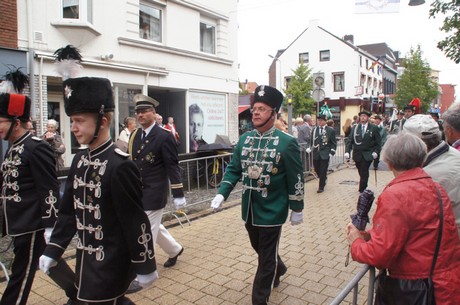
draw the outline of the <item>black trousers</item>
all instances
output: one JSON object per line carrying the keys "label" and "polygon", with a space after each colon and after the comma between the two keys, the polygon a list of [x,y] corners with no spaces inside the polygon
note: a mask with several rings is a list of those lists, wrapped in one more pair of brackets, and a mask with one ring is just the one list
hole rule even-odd
{"label": "black trousers", "polygon": [[[14,237],[13,246],[14,257],[11,269],[12,273],[9,281],[1,299],[0,305],[7,304],[27,304],[28,298],[36,271],[37,271],[39,258],[43,252],[46,245],[43,235],[43,230],[31,233]],[[67,298],[76,299],[77,293],[77,289],[74,284],[75,274],[63,259],[61,258],[56,266],[50,269],[49,277],[59,286],[65,291]]]}
{"label": "black trousers", "polygon": [[248,219],[248,221],[245,225],[250,239],[251,245],[258,255],[258,265],[256,274],[254,279],[252,293],[252,305],[264,305],[268,304],[269,297],[271,292],[276,274],[281,270],[285,270],[286,267],[278,254],[278,249],[282,226],[266,227],[252,226],[252,219]]}
{"label": "black trousers", "polygon": [[45,241],[43,235],[43,231],[38,231],[14,237],[13,246],[14,257],[11,269],[12,272],[6,288],[0,301],[0,305],[9,305],[13,304],[22,305],[26,305],[33,281],[38,265],[39,258],[43,251],[45,246]]}
{"label": "black trousers", "polygon": [[356,166],[360,177],[359,188],[359,192],[363,192],[367,187],[368,186],[369,172],[369,168],[372,163],[372,161],[368,161],[363,160],[359,161],[355,161]]}
{"label": "black trousers", "polygon": [[329,163],[329,158],[324,160],[323,159],[313,160],[313,163],[315,171],[317,174],[319,178],[319,189],[322,190],[323,190],[326,184],[327,174],[328,167]]}

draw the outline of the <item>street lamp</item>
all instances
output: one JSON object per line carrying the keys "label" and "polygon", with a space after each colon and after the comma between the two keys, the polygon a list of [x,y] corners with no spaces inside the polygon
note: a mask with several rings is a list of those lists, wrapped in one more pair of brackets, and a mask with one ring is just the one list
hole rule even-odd
{"label": "street lamp", "polygon": [[[281,72],[281,60],[277,57],[271,56],[273,55],[268,54],[268,56],[279,63],[279,74],[278,72],[279,77],[276,77],[276,86],[277,88],[281,93],[282,89]],[[279,87],[278,85],[279,83]],[[275,67],[276,69],[276,66]]]}

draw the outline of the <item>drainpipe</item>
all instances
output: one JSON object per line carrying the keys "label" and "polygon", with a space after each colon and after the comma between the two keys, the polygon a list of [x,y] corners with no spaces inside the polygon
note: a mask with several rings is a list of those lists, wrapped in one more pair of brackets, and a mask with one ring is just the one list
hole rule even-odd
{"label": "drainpipe", "polygon": [[[31,81],[29,85],[30,89],[30,96],[32,103],[31,115],[35,118],[36,116],[36,111],[35,107],[36,103],[35,92],[34,67],[34,61],[35,53],[33,47],[33,37],[32,14],[33,16],[32,0],[27,0],[27,21],[28,43],[28,59],[29,73]],[[40,112],[40,117],[42,116]],[[41,82],[39,79],[39,83]]]}
{"label": "drainpipe", "polygon": [[[42,79],[43,67],[43,57],[40,58],[39,73],[39,79],[38,83],[39,89],[39,108],[40,114],[39,118],[40,122],[40,129],[38,130],[37,131],[37,134],[43,134],[43,128],[44,124],[43,119],[43,106],[41,102],[43,99]],[[40,130],[40,133],[38,133],[39,132]]]}

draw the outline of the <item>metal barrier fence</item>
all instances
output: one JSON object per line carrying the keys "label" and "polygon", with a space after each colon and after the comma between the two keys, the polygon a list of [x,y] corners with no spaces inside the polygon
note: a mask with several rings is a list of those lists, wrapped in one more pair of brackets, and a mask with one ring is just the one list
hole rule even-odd
{"label": "metal barrier fence", "polygon": [[360,272],[357,273],[353,278],[346,286],[329,305],[338,305],[347,297],[349,293],[353,290],[353,298],[352,305],[357,305],[358,299],[358,285],[361,279],[365,276],[368,271],[369,273],[369,281],[368,292],[367,305],[373,305],[374,301],[374,294],[375,272],[375,267],[367,265],[364,265]]}
{"label": "metal barrier fence", "polygon": [[[233,153],[223,152],[215,155],[197,158],[182,160],[179,163],[182,169],[182,177],[187,205],[189,209],[209,208],[209,203],[217,193],[217,190],[220,184],[226,169],[233,156]],[[317,178],[313,168],[313,162],[311,154],[306,153],[306,143],[299,143],[303,170],[305,178],[311,177]],[[337,147],[335,155],[330,160],[329,167],[329,171],[333,171],[344,164],[345,142],[343,137],[337,137]],[[241,185],[237,185],[231,194],[240,194],[241,189]],[[170,203],[165,210],[165,214],[169,214],[173,212],[173,207]]]}

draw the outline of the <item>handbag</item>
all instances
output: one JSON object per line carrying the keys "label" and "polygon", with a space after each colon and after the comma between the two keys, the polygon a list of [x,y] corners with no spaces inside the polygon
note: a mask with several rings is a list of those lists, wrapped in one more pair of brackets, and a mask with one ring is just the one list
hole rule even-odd
{"label": "handbag", "polygon": [[438,230],[438,236],[429,278],[412,280],[392,278],[387,275],[387,270],[385,269],[380,272],[377,278],[378,281],[376,295],[376,305],[435,305],[434,288],[432,280],[432,275],[434,271],[442,237],[443,221],[443,208],[441,195],[439,189],[436,187],[440,209],[440,224]]}

